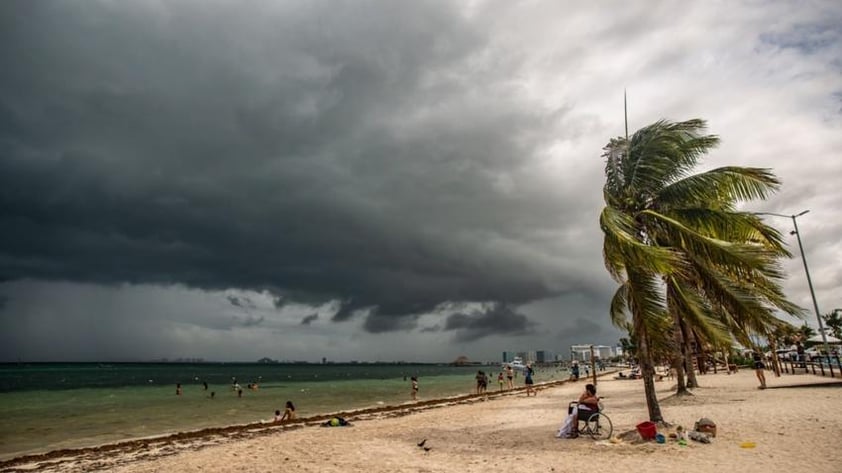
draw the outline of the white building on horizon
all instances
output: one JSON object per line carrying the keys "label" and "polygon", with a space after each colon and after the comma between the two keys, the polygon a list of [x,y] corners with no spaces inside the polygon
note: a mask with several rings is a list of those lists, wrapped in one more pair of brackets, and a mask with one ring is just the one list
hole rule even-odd
{"label": "white building on horizon", "polygon": [[622,351],[621,347],[619,355],[616,349],[620,347],[614,347],[602,345],[578,344],[580,345],[571,345],[570,354],[571,352],[571,360],[575,360],[588,362],[591,358],[591,347],[593,347],[594,356],[599,359],[606,359],[621,355]]}

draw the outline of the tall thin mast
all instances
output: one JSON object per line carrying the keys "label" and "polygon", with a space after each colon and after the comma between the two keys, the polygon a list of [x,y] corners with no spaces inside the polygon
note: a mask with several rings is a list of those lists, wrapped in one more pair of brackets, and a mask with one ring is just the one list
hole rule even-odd
{"label": "tall thin mast", "polygon": [[628,121],[627,106],[627,102],[626,89],[624,89],[624,107],[625,129],[625,135],[626,141],[628,144]]}

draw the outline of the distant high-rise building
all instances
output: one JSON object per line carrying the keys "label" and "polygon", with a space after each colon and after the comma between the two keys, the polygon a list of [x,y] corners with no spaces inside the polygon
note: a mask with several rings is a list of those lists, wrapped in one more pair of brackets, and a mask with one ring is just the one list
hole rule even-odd
{"label": "distant high-rise building", "polygon": [[552,351],[540,350],[536,352],[536,361],[539,363],[547,363],[555,361],[555,355]]}
{"label": "distant high-rise building", "polygon": [[515,357],[520,356],[518,353],[510,351],[504,351],[502,355],[503,357],[502,361],[505,363],[511,363],[514,359]]}

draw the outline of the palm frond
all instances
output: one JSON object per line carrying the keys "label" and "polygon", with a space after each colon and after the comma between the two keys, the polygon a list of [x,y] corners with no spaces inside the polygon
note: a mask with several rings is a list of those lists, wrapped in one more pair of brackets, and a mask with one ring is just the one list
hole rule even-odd
{"label": "palm frond", "polygon": [[708,207],[713,204],[743,202],[758,199],[765,199],[780,188],[780,182],[769,169],[745,167],[722,167],[716,169],[686,177],[668,184],[660,190],[656,199],[659,206],[663,208],[680,207]]}
{"label": "palm frond", "polygon": [[629,288],[627,282],[620,285],[612,298],[610,306],[610,314],[612,323],[615,327],[631,331],[631,327],[628,317],[628,292]]}
{"label": "palm frond", "polygon": [[629,263],[650,272],[663,274],[672,272],[683,267],[681,255],[670,249],[646,244],[641,241],[642,237],[633,220],[627,215],[611,207],[605,207],[600,216],[600,225],[604,234],[603,254],[605,258],[606,267],[616,281],[622,279],[622,272]]}
{"label": "palm frond", "polygon": [[645,194],[654,193],[665,185],[687,174],[697,164],[699,157],[719,143],[718,137],[711,135],[701,135],[706,126],[704,120],[695,119],[676,123],[661,120],[639,130],[630,139],[626,170],[626,183],[629,187]]}
{"label": "palm frond", "polygon": [[708,342],[716,344],[726,343],[730,341],[729,331],[727,325],[717,318],[717,314],[712,309],[703,295],[698,292],[696,288],[692,286],[686,281],[682,281],[675,277],[668,277],[665,281],[668,304],[671,310],[686,323],[693,328],[695,332]]}

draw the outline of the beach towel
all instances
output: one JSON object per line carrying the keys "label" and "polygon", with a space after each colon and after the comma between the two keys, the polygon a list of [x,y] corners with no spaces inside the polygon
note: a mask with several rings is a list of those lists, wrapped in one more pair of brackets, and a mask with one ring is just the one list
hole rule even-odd
{"label": "beach towel", "polygon": [[556,438],[567,438],[570,434],[574,432],[577,427],[578,419],[578,408],[574,405],[570,410],[569,415],[565,419],[563,423],[556,434]]}

